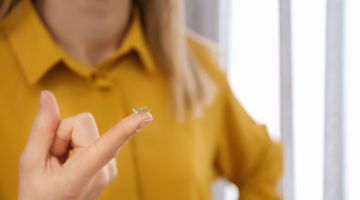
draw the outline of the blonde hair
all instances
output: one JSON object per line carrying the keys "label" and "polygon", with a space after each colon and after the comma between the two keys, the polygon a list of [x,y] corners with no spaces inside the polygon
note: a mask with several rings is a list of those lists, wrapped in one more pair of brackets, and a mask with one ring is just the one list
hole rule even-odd
{"label": "blonde hair", "polygon": [[[165,71],[168,75],[174,101],[178,118],[183,118],[187,109],[191,109],[192,113],[198,116],[201,115],[204,108],[211,103],[215,95],[215,85],[210,77],[200,65],[197,61],[187,44],[186,31],[183,0],[134,0],[135,4],[139,7],[146,37],[155,58],[158,63]],[[6,15],[19,0],[0,0],[0,18]]]}

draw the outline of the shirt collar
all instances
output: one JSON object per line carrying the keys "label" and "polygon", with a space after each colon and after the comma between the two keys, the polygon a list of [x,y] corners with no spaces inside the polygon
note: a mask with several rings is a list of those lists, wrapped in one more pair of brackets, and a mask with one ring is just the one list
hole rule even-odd
{"label": "shirt collar", "polygon": [[9,42],[15,54],[17,61],[22,68],[27,78],[30,83],[35,83],[53,66],[61,59],[60,54],[56,45],[38,16],[30,0],[22,0],[10,14],[10,15],[5,18],[4,25],[5,34],[6,34]]}
{"label": "shirt collar", "polygon": [[[47,72],[59,62],[65,58],[63,52],[53,39],[38,15],[31,0],[22,0],[4,20],[4,30],[10,44],[16,56],[17,61],[23,70],[26,77],[31,84],[38,82]],[[146,71],[150,72],[154,72],[156,69],[155,61],[146,40],[142,26],[139,12],[135,9],[128,31],[125,36],[122,44],[114,54],[100,64],[103,64],[123,56],[131,51],[135,51],[139,56]]]}

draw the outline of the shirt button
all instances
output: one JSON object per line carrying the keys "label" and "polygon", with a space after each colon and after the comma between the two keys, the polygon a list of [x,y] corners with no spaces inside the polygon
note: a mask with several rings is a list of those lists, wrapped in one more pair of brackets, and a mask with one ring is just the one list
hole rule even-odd
{"label": "shirt button", "polygon": [[95,87],[99,89],[104,90],[110,89],[110,88],[113,84],[109,77],[108,78],[107,74],[101,72],[97,72],[91,75],[91,79]]}

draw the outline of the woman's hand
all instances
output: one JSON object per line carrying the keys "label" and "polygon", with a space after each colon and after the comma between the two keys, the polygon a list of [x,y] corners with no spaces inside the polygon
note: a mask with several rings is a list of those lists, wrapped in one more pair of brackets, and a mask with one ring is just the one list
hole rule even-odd
{"label": "woman's hand", "polygon": [[99,138],[98,130],[93,116],[89,113],[84,113],[60,121],[58,106],[54,94],[45,91],[41,93],[40,110],[33,125],[30,135],[28,143],[20,159],[20,175],[19,200],[82,200],[95,199],[109,182],[116,177],[117,173],[116,163],[114,158],[121,146],[125,143],[139,130],[152,120],[151,114],[143,112],[131,115],[116,125]]}

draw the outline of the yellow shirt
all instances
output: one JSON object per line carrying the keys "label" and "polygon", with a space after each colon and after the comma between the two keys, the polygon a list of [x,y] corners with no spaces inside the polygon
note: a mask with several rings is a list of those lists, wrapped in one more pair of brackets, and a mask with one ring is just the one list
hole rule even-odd
{"label": "yellow shirt", "polygon": [[212,105],[206,109],[203,119],[188,115],[184,122],[177,122],[172,106],[171,97],[165,73],[155,62],[144,37],[139,16],[134,17],[123,43],[116,53],[94,67],[83,65],[64,53],[59,46],[55,43],[38,16],[30,0],[22,0],[10,14],[1,22],[0,29],[0,179],[0,200],[13,200],[17,198],[18,175],[18,159],[26,143],[33,119],[37,111],[40,91],[45,89],[53,91],[57,97],[63,118],[85,111],[92,112],[97,121],[100,132],[104,132],[125,116],[131,113],[133,107],[151,106],[155,120],[139,134],[123,147],[117,158],[119,171],[117,179],[109,185],[98,199],[105,200],[203,200],[211,199],[211,183],[217,176],[223,176],[239,186],[242,200],[278,199],[277,182],[281,174],[282,160],[280,145],[271,141],[264,126],[256,124],[247,114],[231,93],[225,78],[211,52],[204,43],[190,37],[188,42],[199,61],[215,81],[218,87],[218,93]]}

